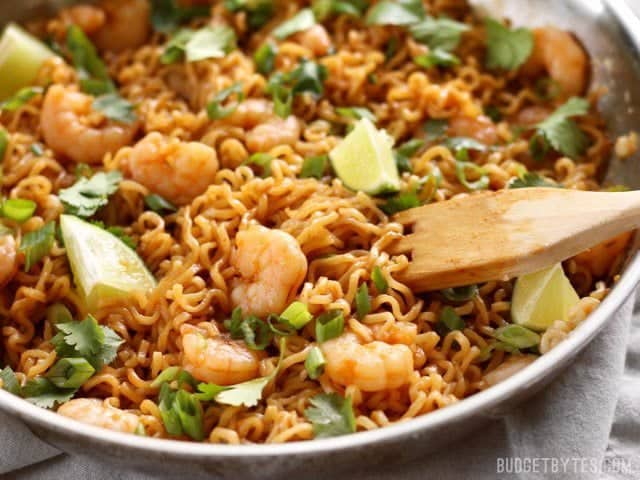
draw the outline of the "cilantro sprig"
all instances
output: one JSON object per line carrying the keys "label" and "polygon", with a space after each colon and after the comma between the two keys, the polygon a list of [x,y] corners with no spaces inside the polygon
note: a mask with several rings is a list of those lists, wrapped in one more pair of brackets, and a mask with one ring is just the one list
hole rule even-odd
{"label": "cilantro sprig", "polygon": [[342,435],[352,433],[356,431],[355,416],[353,409],[352,402],[350,397],[344,398],[335,393],[329,394],[320,394],[315,396],[310,399],[311,406],[307,408],[304,412],[305,417],[312,423],[315,438],[324,438]]}
{"label": "cilantro sprig", "polygon": [[209,15],[209,7],[205,5],[183,6],[176,0],[151,0],[151,22],[155,31],[163,33],[170,33],[176,29],[180,24],[185,23],[195,18]]}
{"label": "cilantro sprig", "polygon": [[269,79],[266,90],[268,94],[272,96],[274,103],[274,112],[280,117],[285,118],[290,116],[294,97],[304,93],[309,93],[316,96],[321,96],[324,91],[324,82],[328,75],[327,69],[324,65],[303,59],[295,69],[287,73],[277,72],[272,75]]}
{"label": "cilantro sprig", "polygon": [[186,28],[177,31],[170,39],[161,55],[160,60],[163,64],[172,64],[184,60],[188,62],[194,62],[211,58],[222,58],[236,47],[236,36],[233,29],[224,25],[217,25],[215,26],[208,26],[197,30]]}
{"label": "cilantro sprig", "polygon": [[514,70],[518,68],[528,59],[532,52],[534,43],[532,32],[525,28],[510,29],[496,20],[491,18],[486,18],[485,23],[487,34],[487,54],[486,63],[488,68],[493,69]]}
{"label": "cilantro sprig", "polygon": [[87,218],[93,216],[97,210],[108,203],[108,197],[117,191],[119,185],[123,178],[121,172],[115,171],[106,172],[98,172],[89,179],[82,177],[72,186],[68,188],[60,190],[59,197],[65,208],[65,212],[81,217]]}

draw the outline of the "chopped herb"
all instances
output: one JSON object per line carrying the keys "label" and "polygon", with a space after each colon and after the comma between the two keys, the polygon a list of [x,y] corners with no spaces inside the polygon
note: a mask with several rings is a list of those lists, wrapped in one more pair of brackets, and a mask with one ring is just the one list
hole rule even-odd
{"label": "chopped herb", "polygon": [[321,155],[319,156],[314,156],[305,158],[301,169],[300,176],[302,178],[315,178],[320,179],[324,176],[328,163],[328,155]]}
{"label": "chopped herb", "polygon": [[383,294],[387,292],[388,288],[388,283],[382,272],[381,268],[379,266],[375,266],[372,272],[371,277],[376,288],[379,293]]}
{"label": "chopped herb", "polygon": [[297,329],[281,317],[275,314],[269,314],[267,317],[266,322],[270,330],[273,334],[278,335],[283,337],[292,335],[296,333]]}
{"label": "chopped herb", "polygon": [[[456,161],[456,175],[461,184],[469,190],[485,190],[489,188],[490,179],[485,169],[474,163],[466,161]],[[467,177],[467,172],[470,171],[479,178],[475,181],[469,181]]]}
{"label": "chopped herb", "polygon": [[305,360],[304,365],[309,377],[314,380],[318,378],[323,374],[326,363],[324,356],[322,352],[319,347],[313,346],[309,351]]}
{"label": "chopped herb", "polygon": [[[226,117],[233,113],[237,108],[238,104],[244,100],[244,94],[241,83],[237,82],[229,87],[222,90],[216,94],[211,102],[206,106],[208,117],[213,120],[221,119]],[[236,98],[236,102],[228,107],[223,107],[221,104],[235,93]]]}
{"label": "chopped herb", "polygon": [[376,3],[369,11],[366,18],[367,24],[371,25],[375,24],[384,25],[409,25],[417,23],[424,19],[426,14],[421,0],[389,0]]}
{"label": "chopped herb", "polygon": [[337,337],[341,335],[344,329],[344,318],[342,310],[330,310],[324,313],[317,318],[315,332],[318,343],[322,343]]}
{"label": "chopped herb", "polygon": [[314,62],[303,59],[297,68],[287,73],[278,72],[272,75],[268,82],[266,92],[271,95],[274,101],[274,111],[280,117],[285,118],[290,115],[294,95],[309,93],[319,96],[323,94],[324,90],[324,81],[326,80],[328,72],[325,66]]}
{"label": "chopped herb", "polygon": [[414,63],[426,69],[429,69],[436,66],[447,67],[455,66],[460,64],[460,61],[458,57],[451,53],[441,49],[435,49],[426,54],[420,55],[414,58]]}
{"label": "chopped herb", "polygon": [[271,155],[267,153],[259,152],[251,155],[243,164],[248,165],[255,165],[261,168],[263,178],[269,177],[271,174],[271,162],[275,159]]}
{"label": "chopped herb", "polygon": [[307,305],[299,301],[295,301],[290,304],[280,316],[281,320],[289,324],[297,330],[301,329],[313,319],[313,315],[309,311]]}
{"label": "chopped herb", "polygon": [[28,401],[42,408],[53,408],[55,405],[64,403],[68,401],[73,397],[77,390],[76,388],[59,388],[48,379],[43,377],[38,377],[28,381],[22,389],[22,396]]}
{"label": "chopped herb", "polygon": [[66,189],[60,190],[59,197],[65,208],[65,212],[81,217],[90,217],[95,214],[98,209],[108,203],[108,197],[117,191],[119,184],[122,179],[122,174],[118,171],[112,171],[108,172],[98,172],[89,179],[82,177],[72,186]]}
{"label": "chopped herb", "polygon": [[198,30],[186,28],[177,31],[168,42],[160,59],[163,64],[170,64],[178,62],[184,58],[188,62],[194,62],[210,58],[221,58],[235,48],[236,44],[236,36],[234,30],[228,26],[220,25],[204,27]]}
{"label": "chopped herb", "polygon": [[434,141],[441,138],[446,135],[448,127],[448,121],[444,119],[431,119],[426,121],[423,127],[423,129],[426,134],[426,140],[430,142]]}
{"label": "chopped herb", "polygon": [[151,22],[155,31],[163,33],[170,33],[176,29],[179,25],[187,22],[194,18],[208,16],[210,7],[206,5],[181,6],[177,0],[151,0]]}
{"label": "chopped herb", "polygon": [[524,349],[537,346],[540,342],[540,336],[539,334],[520,325],[511,324],[499,328],[494,331],[494,337],[501,342],[518,349]]}
{"label": "chopped herb", "polygon": [[97,97],[93,102],[92,106],[94,110],[100,112],[109,119],[122,123],[131,124],[135,122],[137,118],[134,112],[134,106],[129,102],[116,93],[108,93]]}
{"label": "chopped herb", "polygon": [[249,26],[255,29],[261,28],[264,25],[270,20],[274,13],[274,2],[271,0],[225,0],[224,4],[227,9],[232,12],[242,11],[246,12]]}
{"label": "chopped herb", "polygon": [[0,128],[0,164],[3,161],[6,153],[7,148],[9,144],[9,136],[7,132],[4,128]]}
{"label": "chopped herb", "polygon": [[415,189],[413,189],[408,191],[400,193],[386,200],[386,202],[380,206],[381,210],[388,215],[392,215],[401,211],[402,211],[422,205]]}
{"label": "chopped herb", "polygon": [[316,19],[321,22],[333,15],[340,15],[342,14],[357,17],[361,17],[368,6],[369,2],[366,0],[313,0],[312,9]]}
{"label": "chopped herb", "polygon": [[315,396],[310,399],[311,406],[304,410],[304,416],[312,423],[314,432],[315,438],[324,438],[342,435],[352,433],[356,431],[355,417],[350,397],[344,398],[334,392],[330,394],[320,394]]}
{"label": "chopped herb", "polygon": [[266,75],[270,73],[274,70],[275,66],[275,60],[277,55],[278,49],[276,45],[270,42],[266,42],[255,51],[254,56],[254,62],[256,63],[257,69],[261,74]]}
{"label": "chopped herb", "polygon": [[585,134],[571,117],[585,115],[589,109],[589,102],[585,99],[576,97],[572,97],[566,103],[559,107],[547,118],[542,122],[536,125],[536,133],[532,140],[539,139],[545,142],[559,152],[573,159],[579,157],[585,150],[589,143],[588,138]]}
{"label": "chopped herb", "polygon": [[490,105],[486,107],[485,106],[484,111],[485,115],[489,118],[495,123],[497,123],[501,121],[503,117],[501,112],[499,108],[493,105]]}
{"label": "chopped herb", "polygon": [[284,39],[295,33],[307,30],[316,24],[316,20],[313,11],[309,8],[302,9],[293,16],[281,24],[273,31],[273,35],[280,40]]}
{"label": "chopped herb", "polygon": [[248,347],[255,350],[264,350],[271,342],[273,336],[268,324],[253,314],[243,317],[242,308],[238,307],[233,310],[231,318],[225,321],[224,326],[228,329],[230,334],[233,339],[239,339],[244,340]]}
{"label": "chopped herb", "polygon": [[159,195],[155,194],[150,194],[144,197],[144,201],[145,205],[153,211],[157,213],[168,212],[173,212],[177,211],[177,207]]}
{"label": "chopped herb", "polygon": [[43,146],[39,143],[32,143],[30,147],[30,151],[35,155],[39,157],[43,156],[44,152]]}
{"label": "chopped herb", "polygon": [[477,285],[473,284],[473,285],[451,288],[441,290],[441,294],[448,300],[454,302],[465,302],[470,300],[478,295],[478,289]]}
{"label": "chopped herb", "polygon": [[4,369],[0,370],[0,380],[2,380],[2,388],[7,391],[15,395],[21,395],[21,391],[22,389],[17,379],[13,370],[8,365]]}
{"label": "chopped herb", "polygon": [[200,441],[204,439],[203,410],[197,395],[193,394],[181,389],[176,391],[172,390],[168,383],[163,383],[159,395],[159,401],[158,405],[165,428],[170,435],[182,435],[183,433],[195,440]]}
{"label": "chopped herb", "polygon": [[9,111],[13,112],[17,110],[37,95],[42,93],[43,89],[40,87],[24,87],[17,92],[11,97],[1,102],[0,103],[0,110]]}
{"label": "chopped herb", "polygon": [[358,319],[361,320],[371,311],[371,303],[368,288],[366,283],[362,283],[358,289],[356,293],[355,300],[357,316]]}
{"label": "chopped herb", "polygon": [[453,308],[449,306],[445,306],[440,313],[439,320],[435,327],[436,332],[442,337],[452,331],[456,331],[461,330],[465,328],[465,323],[463,319],[459,316]]}
{"label": "chopped herb", "polygon": [[396,36],[392,36],[387,43],[385,50],[385,60],[388,61],[392,58],[394,57],[398,50],[399,45],[399,41],[397,37]]}
{"label": "chopped herb", "polygon": [[37,207],[36,203],[31,200],[25,199],[7,199],[2,204],[2,215],[11,220],[22,223],[31,218]]}
{"label": "chopped herb", "polygon": [[453,137],[446,140],[445,145],[450,149],[457,153],[464,150],[486,151],[488,146],[472,138],[466,137]]}
{"label": "chopped herb", "polygon": [[488,18],[485,21],[487,33],[487,67],[493,69],[514,70],[520,67],[529,57],[533,49],[534,42],[532,32],[525,28],[510,29],[494,19]]}
{"label": "chopped herb", "polygon": [[39,229],[35,231],[27,233],[22,239],[20,247],[20,251],[25,254],[25,271],[29,272],[32,266],[39,262],[42,258],[50,252],[55,240],[55,223],[49,222]]}
{"label": "chopped herb", "polygon": [[110,77],[106,66],[98,54],[96,49],[89,39],[79,27],[73,25],[68,29],[67,36],[67,47],[70,53],[74,65],[80,76],[80,82],[82,90],[93,95],[109,93],[117,91]]}
{"label": "chopped herb", "polygon": [[537,173],[533,172],[524,172],[521,176],[512,178],[508,184],[508,188],[512,189],[517,188],[542,187],[550,187],[559,188],[560,186],[554,182],[549,181]]}
{"label": "chopped herb", "polygon": [[358,120],[359,119],[366,118],[375,123],[377,120],[376,116],[366,107],[338,107],[334,110],[341,116]]}
{"label": "chopped herb", "polygon": [[50,381],[56,386],[60,388],[68,388],[79,389],[95,372],[94,368],[85,358],[62,358],[47,372],[46,377]]}
{"label": "chopped herb", "polygon": [[47,308],[46,313],[46,320],[50,325],[54,326],[60,323],[65,323],[73,321],[72,315],[67,307],[63,304],[59,303],[55,303]]}
{"label": "chopped herb", "polygon": [[125,341],[109,327],[99,325],[93,316],[89,315],[82,321],[74,321],[56,324],[57,333],[51,340],[59,357],[84,358],[98,371],[105,365],[109,364],[115,359],[119,346]]}
{"label": "chopped herb", "polygon": [[427,17],[419,23],[410,26],[410,32],[417,41],[426,45],[433,51],[439,51],[445,53],[453,51],[460,43],[462,33],[469,31],[469,26],[464,23],[455,21],[448,18],[439,18]]}
{"label": "chopped herb", "polygon": [[156,388],[161,387],[163,383],[170,383],[174,381],[178,376],[181,371],[181,367],[176,366],[172,366],[165,369],[155,378],[151,384],[151,387]]}
{"label": "chopped herb", "polygon": [[394,156],[399,172],[411,172],[412,168],[410,160],[425,144],[424,140],[415,138],[406,142],[394,150]]}

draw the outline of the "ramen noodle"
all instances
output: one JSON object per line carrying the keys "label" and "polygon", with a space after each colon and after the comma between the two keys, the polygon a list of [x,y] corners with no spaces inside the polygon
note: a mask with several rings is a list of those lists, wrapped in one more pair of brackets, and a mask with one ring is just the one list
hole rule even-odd
{"label": "ramen noodle", "polygon": [[[520,347],[496,340],[497,329],[512,325],[511,301],[516,279],[417,295],[401,280],[411,258],[388,253],[404,229],[391,216],[398,209],[493,189],[542,185],[584,190],[601,190],[598,178],[612,149],[596,105],[602,90],[587,91],[589,60],[576,37],[551,27],[527,31],[522,58],[491,59],[492,25],[477,17],[464,0],[304,2],[163,2],[176,8],[159,11],[160,2],[106,0],[65,9],[52,18],[33,21],[25,27],[58,53],[42,63],[28,99],[9,109],[5,103],[0,119],[7,138],[1,189],[5,199],[32,201],[36,211],[19,219],[6,204],[0,248],[0,317],[4,388],[71,418],[107,428],[150,436],[231,444],[286,442],[383,427],[444,408],[507,378],[558,344],[600,303],[618,276],[629,235],[565,261],[562,267],[580,297],[566,319],[553,318],[534,344]],[[64,212],[98,223],[128,241],[157,283],[152,289],[100,299],[90,306],[69,265],[69,246],[55,230]],[[364,116],[392,137],[400,171],[399,192],[376,195],[353,191],[331,169],[327,156]],[[583,101],[586,109],[569,119],[573,135],[581,137],[574,154],[539,135],[537,128],[571,99]],[[115,172],[112,191],[81,191],[78,181],[95,187],[99,172]],[[49,242],[44,248],[33,233],[48,234]],[[92,44],[105,68],[90,60]]]}

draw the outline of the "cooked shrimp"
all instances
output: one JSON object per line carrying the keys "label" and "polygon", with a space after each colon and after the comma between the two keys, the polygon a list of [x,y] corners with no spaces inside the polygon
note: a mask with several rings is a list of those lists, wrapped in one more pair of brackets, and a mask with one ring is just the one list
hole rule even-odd
{"label": "cooked shrimp", "polygon": [[533,52],[521,70],[525,76],[538,76],[545,71],[561,88],[561,96],[566,97],[582,94],[586,88],[588,77],[589,58],[582,47],[571,33],[552,27],[533,29],[534,41]]}
{"label": "cooked shrimp", "polygon": [[224,119],[225,123],[240,127],[247,129],[251,129],[274,118],[273,103],[267,99],[250,98],[239,104],[236,110]]}
{"label": "cooked shrimp", "polygon": [[13,277],[17,271],[17,263],[16,259],[17,255],[16,244],[14,236],[5,234],[5,235],[0,236],[0,288],[6,285]]}
{"label": "cooked shrimp", "polygon": [[245,313],[263,316],[273,313],[280,314],[292,300],[305,278],[307,271],[307,260],[296,239],[284,231],[268,229],[262,226],[253,226],[236,234],[234,249],[231,256],[231,263],[240,276],[234,280],[231,295],[231,299],[235,306],[240,306]]}
{"label": "cooked shrimp", "polygon": [[150,22],[150,6],[148,0],[103,0],[100,5],[106,17],[105,24],[92,36],[96,44],[101,50],[108,50],[116,52],[140,47],[145,43],[150,34],[151,27]]}
{"label": "cooked shrimp", "polygon": [[517,125],[526,126],[532,126],[537,124],[545,120],[553,112],[550,108],[542,106],[534,105],[532,106],[526,107],[519,111],[513,118],[513,123]]}
{"label": "cooked shrimp", "polygon": [[526,367],[535,361],[537,357],[530,355],[512,355],[504,362],[484,376],[484,380],[488,386],[492,386],[507,379]]}
{"label": "cooked shrimp", "polygon": [[213,338],[207,338],[201,333],[190,326],[183,326],[181,331],[183,352],[182,361],[183,368],[199,381],[213,383],[220,385],[231,385],[250,380],[259,376],[260,359],[264,357],[263,352],[249,349],[244,342],[233,340],[224,335],[220,335]]}
{"label": "cooked shrimp", "polygon": [[627,248],[632,236],[632,232],[628,232],[604,242],[581,253],[575,257],[576,263],[585,267],[596,277],[605,277],[613,265],[616,265],[615,259]]}
{"label": "cooked shrimp", "polygon": [[128,433],[134,433],[138,427],[140,423],[139,417],[132,413],[112,406],[106,401],[98,399],[78,398],[69,401],[63,404],[58,408],[57,413],[84,423],[116,431]]}
{"label": "cooked shrimp", "polygon": [[88,35],[90,35],[94,33],[104,26],[106,19],[105,12],[101,9],[92,5],[81,5],[72,6],[63,10],[60,15],[64,23],[77,25],[82,31]]}
{"label": "cooked shrimp", "polygon": [[317,57],[327,55],[332,47],[331,39],[325,28],[321,24],[317,24],[306,30],[298,32],[291,37],[292,41],[308,49]]}
{"label": "cooked shrimp", "polygon": [[417,324],[406,322],[394,322],[392,323],[377,324],[372,327],[372,329],[375,339],[386,343],[411,345],[415,343],[417,335]]}
{"label": "cooked shrimp", "polygon": [[297,118],[290,115],[287,119],[278,118],[274,118],[266,123],[261,124],[249,131],[246,135],[246,146],[252,152],[267,152],[273,148],[282,145],[293,145],[300,138],[301,128]]}
{"label": "cooked shrimp", "polygon": [[132,142],[138,128],[137,124],[123,124],[110,121],[92,110],[93,98],[77,91],[72,87],[65,87],[58,85],[54,85],[49,88],[45,97],[41,113],[41,123],[42,133],[47,144],[50,148],[78,163],[100,164],[106,153],[113,153]]}
{"label": "cooked shrimp", "polygon": [[124,163],[123,168],[133,180],[138,182],[172,202],[178,205],[186,204],[205,191],[214,181],[219,165],[215,150],[205,144],[197,142],[184,142],[177,139],[170,139],[157,132],[149,134],[135,145],[128,154],[123,156]]}
{"label": "cooked shrimp", "polygon": [[460,137],[470,137],[488,145],[492,145],[496,143],[498,138],[495,124],[487,117],[482,115],[477,117],[458,116],[453,117],[449,120],[448,135]]}
{"label": "cooked shrimp", "polygon": [[376,341],[362,345],[353,333],[345,333],[339,337],[321,344],[321,348],[326,360],[326,373],[333,382],[345,386],[354,385],[363,391],[374,392],[397,388],[408,383],[413,371],[413,355],[409,347],[403,344],[390,345],[384,342]]}

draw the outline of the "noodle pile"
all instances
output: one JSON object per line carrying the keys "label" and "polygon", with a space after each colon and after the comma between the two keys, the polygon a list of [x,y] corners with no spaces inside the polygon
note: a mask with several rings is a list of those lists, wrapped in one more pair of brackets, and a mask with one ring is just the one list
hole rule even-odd
{"label": "noodle pile", "polygon": [[[561,101],[539,93],[539,78],[486,70],[483,59],[486,41],[484,27],[463,0],[428,0],[424,5],[431,16],[447,15],[470,26],[456,52],[461,65],[425,70],[412,60],[426,50],[401,27],[367,25],[360,19],[341,14],[323,24],[331,39],[332,51],[320,57],[296,35],[278,42],[276,71],[291,71],[303,57],[327,66],[323,96],[298,95],[292,109],[301,126],[293,141],[269,145],[270,175],[245,161],[274,133],[261,131],[245,118],[208,119],[205,107],[215,94],[239,81],[247,99],[271,98],[266,93],[268,76],[257,72],[252,56],[274,28],[303,7],[303,2],[283,1],[264,28],[253,30],[245,12],[229,12],[222,1],[211,6],[210,17],[192,20],[194,28],[213,21],[233,27],[240,45],[223,57],[164,65],[160,60],[167,35],[152,32],[143,46],[118,52],[100,51],[121,95],[135,105],[140,127],[136,141],[152,131],[180,141],[201,142],[215,149],[220,167],[209,189],[173,213],[160,214],[146,208],[143,198],[154,191],[127,176],[97,217],[108,225],[122,226],[136,242],[138,254],[158,281],[158,287],[148,294],[136,293],[128,301],[106,302],[92,315],[124,339],[115,360],[88,380],[75,396],[108,399],[109,404],[137,414],[148,436],[167,437],[153,380],[168,367],[182,365],[181,327],[188,324],[216,336],[234,308],[229,292],[237,273],[231,262],[236,234],[256,224],[286,232],[296,239],[309,264],[307,273],[297,297],[315,317],[334,308],[343,312],[346,330],[362,342],[407,343],[413,357],[413,371],[408,384],[372,393],[337,383],[326,374],[310,380],[303,363],[315,342],[314,321],[286,339],[280,370],[255,408],[206,403],[204,414],[205,441],[216,443],[281,442],[312,439],[315,433],[304,412],[313,396],[330,391],[351,399],[358,431],[375,429],[450,405],[490,386],[487,376],[515,354],[489,348],[495,329],[510,323],[510,301],[515,281],[496,281],[480,285],[477,296],[456,304],[436,292],[418,296],[396,279],[409,263],[407,256],[391,256],[386,250],[404,231],[380,209],[385,200],[348,190],[337,177],[299,178],[305,157],[325,155],[340,142],[352,120],[335,112],[339,106],[363,106],[376,115],[376,124],[396,139],[396,145],[423,136],[423,124],[430,119],[476,118],[491,106],[499,109],[502,119],[494,123],[496,149],[474,153],[473,161],[485,167],[492,190],[503,189],[526,168],[571,189],[599,190],[598,176],[612,148],[595,108],[575,120],[590,139],[589,150],[578,160],[555,154],[540,162],[531,159],[528,137],[514,132],[520,114],[535,107],[551,112]],[[23,383],[47,372],[58,360],[51,339],[57,333],[46,309],[61,302],[80,320],[89,313],[76,289],[64,248],[58,240],[43,260],[26,273],[22,264],[0,294],[1,355]],[[44,95],[40,94],[15,112],[3,112],[0,118],[10,140],[3,167],[2,192],[7,198],[32,199],[37,205],[36,214],[23,224],[4,222],[15,230],[16,242],[61,215],[63,207],[56,193],[76,182],[75,164],[46,146],[42,135],[41,114]],[[612,253],[600,248],[564,263],[565,271],[582,298],[566,322],[558,320],[543,336],[539,351],[543,354],[563,339],[606,295],[624,259],[623,247]],[[456,174],[456,152],[438,141],[411,158],[412,172],[402,175],[402,191],[439,170],[443,181],[422,196],[441,201],[469,193]],[[39,74],[38,84],[76,85],[80,79],[74,68],[57,58],[48,61]],[[63,11],[58,17],[30,25],[33,33],[62,42],[70,21]],[[449,305],[465,320],[465,328],[442,334],[435,331],[443,308]],[[368,283],[372,310],[359,321],[353,304],[361,283]],[[105,156],[102,169],[122,169],[134,152],[131,145]],[[278,364],[279,344],[275,338],[260,361],[260,376],[271,374]],[[390,287],[383,294],[373,286],[372,272],[378,266]],[[605,257],[605,271],[595,271],[591,264]],[[593,91],[588,98],[593,106],[601,92]],[[42,154],[33,153],[33,143],[44,145]],[[408,323],[416,326],[416,334],[405,335]],[[198,170],[182,174],[198,178]],[[390,52],[388,46],[392,39],[397,48]]]}

